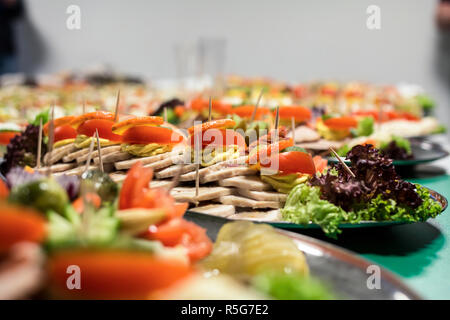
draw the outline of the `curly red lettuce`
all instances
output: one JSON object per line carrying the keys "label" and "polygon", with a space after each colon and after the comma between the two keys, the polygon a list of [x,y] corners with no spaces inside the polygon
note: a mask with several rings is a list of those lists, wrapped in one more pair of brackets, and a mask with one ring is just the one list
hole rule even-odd
{"label": "curly red lettuce", "polygon": [[[5,175],[14,167],[18,166],[22,167],[26,166],[35,167],[37,162],[36,156],[37,152],[39,131],[39,127],[31,124],[26,127],[24,132],[12,138],[7,146],[7,151],[4,157],[4,161],[0,168],[1,173]],[[41,157],[46,153],[47,147],[43,140],[42,142],[41,149]]]}
{"label": "curly red lettuce", "polygon": [[392,160],[386,157],[370,145],[357,145],[350,150],[347,155],[347,159],[351,161],[351,169],[355,176],[354,178],[340,163],[334,166],[334,170],[329,170],[326,174],[313,177],[310,185],[319,187],[321,191],[321,197],[342,208],[347,211],[352,210],[354,206],[362,203],[366,203],[380,195],[384,199],[390,199],[395,200],[398,204],[407,206],[414,209],[420,206],[423,201],[420,196],[416,191],[416,186],[401,179],[396,172]]}

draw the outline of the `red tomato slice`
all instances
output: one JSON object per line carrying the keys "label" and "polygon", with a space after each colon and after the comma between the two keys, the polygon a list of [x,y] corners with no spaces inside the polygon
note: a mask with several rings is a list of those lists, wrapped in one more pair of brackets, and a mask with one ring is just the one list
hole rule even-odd
{"label": "red tomato slice", "polygon": [[[243,118],[249,118],[252,116],[254,109],[255,106],[251,105],[243,105],[245,106],[241,106],[234,108],[231,109],[231,113]],[[260,119],[265,115],[266,115],[270,114],[270,110],[264,107],[258,107],[255,117],[255,119]]]}
{"label": "red tomato slice", "polygon": [[193,126],[188,129],[188,133],[191,135],[195,133],[196,132],[202,132],[211,129],[226,129],[231,128],[235,126],[235,121],[231,119],[218,119],[220,120],[216,120],[210,121]]}
{"label": "red tomato slice", "polygon": [[255,164],[263,158],[265,163],[266,161],[268,156],[269,158],[273,153],[277,153],[282,150],[283,150],[288,147],[295,145],[293,141],[290,137],[289,139],[283,139],[277,142],[267,145],[259,146],[258,150],[249,156],[248,163],[252,165]]}
{"label": "red tomato slice", "polygon": [[184,138],[179,134],[175,131],[171,129],[163,127],[149,126],[135,126],[137,127],[132,127],[123,133],[122,141],[126,143],[137,144],[148,144],[152,143],[165,144],[176,144],[182,142]]}
{"label": "red tomato slice", "polygon": [[[285,174],[296,173],[310,174],[311,175],[316,173],[315,165],[313,159],[311,155],[307,153],[299,151],[292,151],[288,152],[284,152],[277,154],[272,155],[271,158],[270,163],[260,165],[264,167],[269,167],[274,164],[278,160],[278,171]],[[276,159],[273,157],[277,157],[279,159]]]}
{"label": "red tomato slice", "polygon": [[352,115],[359,116],[369,116],[375,119],[376,120],[378,120],[379,114],[380,113],[374,110],[360,110],[352,113]]}
{"label": "red tomato slice", "polygon": [[[56,127],[54,130],[54,142],[55,142],[67,139],[71,139],[76,138],[77,134],[77,131],[72,126],[68,125],[61,125],[63,126]],[[100,132],[99,135],[100,137]]]}
{"label": "red tomato slice", "polygon": [[420,118],[410,113],[406,112],[402,112],[401,114],[400,112],[400,117],[407,120],[412,121],[419,121],[420,119]]}
{"label": "red tomato slice", "polygon": [[357,90],[349,90],[344,93],[344,94],[347,99],[361,99],[363,97],[363,93],[361,91]]}
{"label": "red tomato slice", "polygon": [[[197,140],[201,143],[202,149],[208,146],[214,146],[218,147],[222,146],[237,145],[240,150],[246,150],[246,144],[245,139],[242,135],[235,131],[230,129],[209,129],[202,132],[197,135],[190,135],[190,145],[194,147]],[[196,138],[197,136],[201,136],[197,139]]]}
{"label": "red tomato slice", "polygon": [[114,121],[102,119],[91,119],[93,120],[88,120],[84,122],[78,127],[77,132],[78,134],[82,134],[90,137],[94,136],[97,128],[100,138],[107,139],[111,141],[117,141],[117,142],[121,141],[121,136],[112,133],[112,126],[114,125]]}
{"label": "red tomato slice", "polygon": [[[152,291],[165,288],[190,275],[193,271],[190,266],[167,258],[160,258],[146,252],[113,250],[87,250],[80,249],[55,252],[49,259],[48,270],[52,292],[63,298],[115,299],[146,299]],[[81,290],[68,290],[67,282],[68,276],[67,271],[70,265],[77,265],[81,270]]]}
{"label": "red tomato slice", "polygon": [[[101,205],[101,199],[99,195],[95,193],[87,193],[85,197],[86,197],[86,201],[89,201],[95,208],[99,208]],[[78,197],[72,204],[73,208],[80,214],[84,212],[84,201],[83,197]]]}
{"label": "red tomato slice", "polygon": [[[211,105],[212,110],[223,115],[229,114],[231,112],[232,106],[229,104],[223,103],[220,101],[216,100],[212,100],[212,107]],[[193,100],[190,102],[190,108],[193,110],[200,112],[209,108],[209,100],[201,99],[202,98],[198,98]]]}
{"label": "red tomato slice", "polygon": [[333,87],[329,86],[325,86],[321,88],[320,92],[321,94],[326,96],[330,96],[334,97],[337,93],[337,89]]}
{"label": "red tomato slice", "polygon": [[298,85],[293,88],[293,92],[296,98],[304,98],[306,95],[308,90],[306,86],[302,85]]}
{"label": "red tomato slice", "polygon": [[9,195],[9,189],[4,181],[0,179],[0,199],[4,199],[8,197]]}
{"label": "red tomato slice", "polygon": [[205,100],[200,98],[198,98],[192,100],[189,105],[192,110],[199,111],[199,112],[203,110],[206,107],[208,107],[208,101]]}
{"label": "red tomato slice", "polygon": [[339,130],[344,130],[354,128],[356,128],[358,124],[357,120],[353,117],[348,116],[345,116],[341,117],[331,118],[324,121],[324,124],[328,127],[332,129]]}
{"label": "red tomato slice", "polygon": [[[287,106],[283,107],[279,107],[279,115],[280,119],[288,119],[290,120],[293,116],[295,120],[297,122],[303,122],[308,121],[311,119],[312,115],[311,111],[308,108],[300,106]],[[274,117],[276,113],[276,111],[275,110],[274,113]]]}
{"label": "red tomato slice", "polygon": [[[421,119],[413,114],[406,112],[386,111],[382,113],[382,122],[400,119],[403,119],[411,121],[418,121]],[[352,113],[353,115],[360,116],[369,116],[373,117],[376,121],[379,121],[380,112],[373,110],[363,111],[365,110],[359,110],[361,111],[356,111]]]}
{"label": "red tomato slice", "polygon": [[11,139],[17,135],[21,134],[19,133],[21,132],[1,132],[0,135],[0,145],[8,145]]}
{"label": "red tomato slice", "polygon": [[174,246],[181,245],[187,249],[191,262],[197,261],[208,255],[212,249],[212,243],[206,234],[206,230],[193,223],[180,218],[172,219],[159,226],[154,226],[150,227],[148,232],[143,236],[152,240],[157,240],[161,242],[166,246],[172,247]]}
{"label": "red tomato slice", "polygon": [[[105,120],[114,121],[114,119],[115,115],[113,113],[106,111],[96,111],[94,112],[86,113],[77,117],[76,117],[69,123],[75,128],[79,128],[77,127],[86,121],[91,120]],[[59,127],[58,120],[62,118],[59,118],[55,120],[55,125]]]}
{"label": "red tomato slice", "polygon": [[[72,122],[78,117],[72,116],[64,116],[66,117],[61,117],[54,120],[54,128],[65,125],[69,125],[72,126]],[[43,126],[43,131],[45,135],[48,135],[50,121]]]}
{"label": "red tomato slice", "polygon": [[46,220],[41,214],[29,208],[12,205],[2,202],[0,205],[0,253],[3,253],[9,250],[14,244],[26,241],[40,243],[45,240],[46,232]]}
{"label": "red tomato slice", "polygon": [[186,112],[186,108],[182,105],[178,105],[180,106],[176,106],[174,110],[175,113],[178,118],[181,118],[184,113]]}

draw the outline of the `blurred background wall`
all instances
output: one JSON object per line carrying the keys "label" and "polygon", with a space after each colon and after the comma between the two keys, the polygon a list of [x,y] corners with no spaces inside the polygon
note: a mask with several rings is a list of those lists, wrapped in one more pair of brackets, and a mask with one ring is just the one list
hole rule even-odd
{"label": "blurred background wall", "polygon": [[[267,76],[290,81],[301,81],[318,79],[363,80],[379,83],[413,82],[422,85],[439,103],[438,115],[443,119],[449,119],[450,97],[450,38],[439,33],[435,25],[434,16],[437,2],[429,0],[349,0],[345,1],[325,0],[308,1],[290,0],[271,1],[267,0],[228,1],[198,0],[183,1],[179,0],[27,0],[26,4],[28,19],[19,25],[20,65],[25,72],[54,72],[63,69],[81,69],[95,63],[108,63],[119,71],[141,75],[151,78],[167,78],[176,76],[174,46],[183,43],[191,43],[202,37],[222,38],[226,40],[225,72],[249,76]],[[70,30],[66,27],[67,7],[73,3],[81,7],[81,30]],[[373,3],[381,8],[381,30],[370,30],[366,27],[367,7]]]}

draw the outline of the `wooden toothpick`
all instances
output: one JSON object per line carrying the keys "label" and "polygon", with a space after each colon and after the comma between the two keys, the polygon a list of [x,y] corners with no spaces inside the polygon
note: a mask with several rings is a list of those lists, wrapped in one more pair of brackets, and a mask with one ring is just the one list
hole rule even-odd
{"label": "wooden toothpick", "polygon": [[196,166],[196,181],[195,188],[196,186],[195,199],[195,203],[196,207],[197,207],[199,203],[198,199],[199,195],[199,171],[200,163],[197,163]]}
{"label": "wooden toothpick", "polygon": [[198,206],[199,202],[198,203],[199,189],[199,173],[200,163],[201,161],[199,157],[200,150],[200,137],[197,135],[195,139],[196,139],[194,147],[195,147],[195,159],[197,163],[196,164],[196,181],[195,185],[196,189],[195,196],[195,205]]}
{"label": "wooden toothpick", "polygon": [[86,102],[84,97],[83,99],[82,110],[82,114],[85,114],[86,112]]}
{"label": "wooden toothpick", "polygon": [[291,117],[291,123],[292,131],[292,135],[294,146],[296,142],[295,131],[295,118],[293,117]]}
{"label": "wooden toothpick", "polygon": [[275,136],[274,138],[274,142],[277,142],[279,139],[278,129],[279,125],[279,106],[277,106],[276,110],[276,114],[274,128],[274,132]]}
{"label": "wooden toothpick", "polygon": [[251,121],[249,122],[253,122],[255,119],[257,111],[258,108],[264,91],[264,89],[261,89],[261,91],[259,95],[256,103],[254,107],[253,114],[252,112]]}
{"label": "wooden toothpick", "polygon": [[181,176],[184,167],[184,163],[181,163],[179,166],[179,167],[168,188],[167,187],[167,191],[171,192],[169,191],[171,190],[178,185],[180,176]]}
{"label": "wooden toothpick", "polygon": [[163,112],[163,116],[164,122],[168,122],[167,119],[167,109],[168,108],[164,107]]}
{"label": "wooden toothpick", "polygon": [[51,108],[50,114],[49,127],[49,143],[48,143],[50,153],[53,149],[54,139],[54,109],[55,105],[54,104]]}
{"label": "wooden toothpick", "polygon": [[42,118],[40,118],[39,131],[38,139],[37,154],[37,163],[36,165],[37,169],[40,169],[41,165],[41,156],[42,134]]}
{"label": "wooden toothpick", "polygon": [[48,177],[51,173],[52,157],[52,156],[54,140],[54,112],[55,104],[53,104],[51,108],[49,124],[49,135],[48,146],[49,152],[48,150],[49,157],[47,171],[47,175]]}
{"label": "wooden toothpick", "polygon": [[120,97],[120,88],[118,91],[116,103],[115,113],[114,118],[114,122],[116,122],[118,118],[119,111]]}
{"label": "wooden toothpick", "polygon": [[276,111],[275,126],[275,130],[277,130],[279,126],[279,106],[277,106]]}
{"label": "wooden toothpick", "polygon": [[92,155],[94,147],[94,135],[91,140],[91,144],[90,142],[88,157],[86,163],[85,171],[88,171],[89,169],[90,164],[92,157]]}
{"label": "wooden toothpick", "polygon": [[99,164],[101,172],[104,172],[102,157],[101,145],[100,143],[98,129],[96,129],[96,134],[97,148],[99,160]]}
{"label": "wooden toothpick", "polygon": [[212,99],[210,95],[209,100],[209,110],[208,117],[208,121],[211,121],[212,113]]}
{"label": "wooden toothpick", "polygon": [[337,159],[343,166],[346,171],[354,178],[356,177],[355,175],[347,165],[343,159],[342,161],[342,159],[332,147],[329,148],[330,151]]}

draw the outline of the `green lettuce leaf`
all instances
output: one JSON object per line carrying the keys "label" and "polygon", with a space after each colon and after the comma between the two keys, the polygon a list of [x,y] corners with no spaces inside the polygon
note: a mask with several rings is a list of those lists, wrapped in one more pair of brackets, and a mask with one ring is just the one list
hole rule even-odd
{"label": "green lettuce leaf", "polygon": [[254,288],[261,292],[265,293],[274,299],[283,300],[328,300],[335,299],[334,295],[331,292],[326,286],[316,279],[311,277],[306,277],[302,275],[270,272],[259,275],[253,279],[251,283]]}
{"label": "green lettuce leaf", "polygon": [[366,203],[355,204],[351,211],[347,212],[340,207],[320,198],[320,189],[303,183],[294,187],[288,196],[285,206],[281,211],[283,219],[289,222],[307,225],[307,224],[312,223],[318,224],[327,236],[334,238],[340,233],[339,224],[344,223],[358,223],[362,221],[404,221],[413,222],[424,221],[429,218],[433,218],[442,212],[442,208],[440,204],[430,196],[429,191],[416,183],[416,191],[423,202],[420,206],[414,209],[404,204],[398,204],[394,199],[386,199],[380,194]]}
{"label": "green lettuce leaf", "polygon": [[392,141],[394,141],[398,147],[404,149],[409,154],[413,153],[412,152],[410,141],[406,139],[399,136],[393,136],[392,135],[391,140],[381,142],[380,149],[383,150],[387,148],[391,142]]}
{"label": "green lettuce leaf", "polygon": [[370,136],[374,131],[374,119],[371,117],[365,117],[360,120],[359,119],[358,125],[356,129],[352,130],[352,134],[357,137],[364,136]]}
{"label": "green lettuce leaf", "polygon": [[320,189],[317,187],[313,187],[306,184],[300,184],[295,186],[289,194],[285,206],[281,211],[283,219],[290,222],[307,225],[311,222],[319,225],[325,233],[331,237],[336,237],[337,234],[342,233],[339,229],[339,224],[345,220],[350,219],[349,215],[341,208],[325,200],[320,199]]}
{"label": "green lettuce leaf", "polygon": [[433,218],[442,212],[442,208],[438,202],[431,198],[429,191],[425,188],[417,184],[416,185],[416,190],[423,202],[418,208],[413,209],[405,205],[397,204],[395,200],[391,199],[383,199],[381,194],[366,204],[357,205],[354,209],[363,220],[374,221],[404,221],[413,222],[424,221],[429,218]]}

